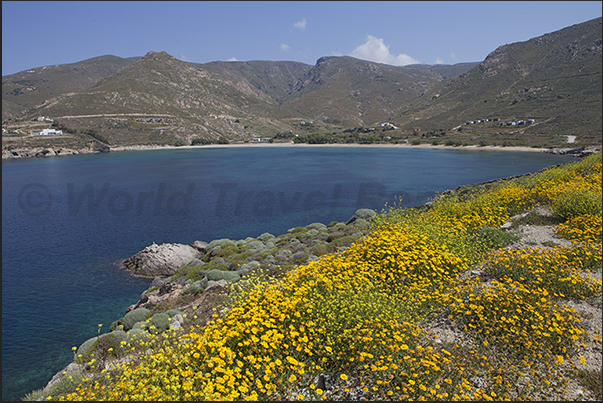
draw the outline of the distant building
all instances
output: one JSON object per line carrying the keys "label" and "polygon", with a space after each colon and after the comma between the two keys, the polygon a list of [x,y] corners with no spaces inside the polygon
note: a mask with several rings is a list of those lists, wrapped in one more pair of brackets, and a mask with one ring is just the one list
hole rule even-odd
{"label": "distant building", "polygon": [[48,129],[43,129],[42,131],[35,134],[35,135],[42,136],[58,135],[62,135],[62,130]]}
{"label": "distant building", "polygon": [[272,139],[268,138],[254,138],[256,137],[252,138],[252,142],[268,142]]}

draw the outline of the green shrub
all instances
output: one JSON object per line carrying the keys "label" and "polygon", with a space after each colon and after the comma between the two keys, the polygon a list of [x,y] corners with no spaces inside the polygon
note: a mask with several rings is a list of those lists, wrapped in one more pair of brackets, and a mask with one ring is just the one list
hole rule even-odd
{"label": "green shrub", "polygon": [[[207,265],[196,265],[198,266],[193,266],[188,272],[186,275],[186,279],[189,280],[193,280],[198,278],[198,277],[202,278]],[[201,271],[202,272],[201,275],[199,275]]]}
{"label": "green shrub", "polygon": [[144,308],[140,307],[142,308],[137,308],[129,312],[124,316],[123,320],[124,330],[128,331],[133,327],[135,323],[146,320],[150,312],[149,309]]}
{"label": "green shrub", "polygon": [[482,227],[477,230],[476,233],[472,239],[477,247],[481,246],[487,250],[496,249],[501,248],[510,244],[521,237],[513,233],[504,231],[489,227]]}
{"label": "green shrub", "polygon": [[132,342],[134,340],[141,340],[149,333],[144,330],[140,328],[134,328],[136,329],[132,329],[127,332],[128,342]]}
{"label": "green shrub", "polygon": [[331,244],[326,244],[318,245],[314,247],[313,252],[316,256],[320,256],[331,252],[335,250],[335,244],[334,246],[332,242]]}
{"label": "green shrub", "polygon": [[113,322],[110,326],[110,331],[114,331],[120,327],[120,325],[123,329],[123,324],[122,322],[123,318],[120,318],[120,319]]}
{"label": "green shrub", "polygon": [[63,376],[56,382],[47,389],[39,389],[33,391],[21,399],[24,401],[34,401],[47,400],[46,398],[50,396],[56,397],[57,396],[75,392],[77,387],[83,382],[84,375],[79,372],[70,372]]}
{"label": "green shrub", "polygon": [[594,191],[575,189],[571,189],[559,195],[553,202],[553,208],[558,215],[566,219],[569,219],[576,216],[585,215],[601,216],[602,212],[602,198],[600,193]]}
{"label": "green shrub", "polygon": [[206,274],[207,279],[211,281],[218,281],[222,279],[226,280],[227,282],[231,282],[236,281],[240,279],[240,274],[236,272],[227,271],[223,271],[218,269],[209,270]]}
{"label": "green shrub", "polygon": [[184,314],[180,311],[174,309],[170,309],[165,312],[170,318],[178,314],[182,315]]}
{"label": "green shrub", "polygon": [[[97,351],[99,352],[102,359],[107,359],[111,357],[118,357],[122,349],[121,346],[121,335],[115,334],[117,332],[111,332],[103,335],[99,338]],[[128,338],[122,330],[124,341]]]}
{"label": "green shrub", "polygon": [[114,335],[120,342],[123,341],[127,341],[127,336],[125,331],[121,330],[116,330],[110,333],[110,334]]}
{"label": "green shrub", "polygon": [[344,236],[336,239],[332,242],[335,247],[345,246],[349,246],[350,245],[362,237],[358,235],[350,235],[348,236]]}
{"label": "green shrub", "polygon": [[144,331],[148,330],[149,325],[148,324],[146,321],[139,321],[134,324],[130,330],[132,330],[139,329]]}
{"label": "green shrub", "polygon": [[169,326],[170,316],[166,313],[155,313],[151,318],[149,325],[149,331],[153,334],[161,333],[166,330]]}
{"label": "green shrub", "polygon": [[76,353],[77,356],[81,355],[83,356],[87,355],[88,351],[97,340],[99,338],[96,336],[87,340],[80,345],[77,350]]}

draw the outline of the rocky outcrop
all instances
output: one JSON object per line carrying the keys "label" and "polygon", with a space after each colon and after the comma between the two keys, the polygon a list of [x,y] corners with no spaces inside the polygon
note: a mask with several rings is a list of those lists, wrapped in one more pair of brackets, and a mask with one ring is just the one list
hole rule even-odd
{"label": "rocky outcrop", "polygon": [[64,155],[74,155],[92,152],[88,150],[78,150],[67,148],[40,147],[22,148],[7,147],[2,149],[2,159],[29,158],[46,157]]}
{"label": "rocky outcrop", "polygon": [[153,278],[159,276],[171,276],[181,267],[185,264],[194,259],[199,258],[202,254],[198,249],[186,244],[166,243],[159,245],[153,243],[135,255],[129,258],[124,261],[124,267],[133,273],[134,275]]}

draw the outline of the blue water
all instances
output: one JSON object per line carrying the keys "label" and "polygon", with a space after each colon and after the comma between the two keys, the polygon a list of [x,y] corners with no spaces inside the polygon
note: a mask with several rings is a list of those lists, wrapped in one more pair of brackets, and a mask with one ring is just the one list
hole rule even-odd
{"label": "blue water", "polygon": [[132,255],[154,242],[192,243],[196,240],[210,241],[219,238],[241,239],[269,232],[277,236],[294,227],[316,222],[347,221],[357,208],[380,208],[399,199],[404,206],[420,205],[439,192],[467,184],[536,171],[572,158],[528,152],[384,148],[312,147],[278,148],[207,148],[140,151],[25,160],[3,160],[2,166],[2,400],[18,400],[30,391],[43,387],[55,373],[65,367],[73,357],[71,349],[96,334],[99,323],[106,330],[113,321],[123,316],[127,307],[137,301],[151,280],[133,277],[113,263]]}

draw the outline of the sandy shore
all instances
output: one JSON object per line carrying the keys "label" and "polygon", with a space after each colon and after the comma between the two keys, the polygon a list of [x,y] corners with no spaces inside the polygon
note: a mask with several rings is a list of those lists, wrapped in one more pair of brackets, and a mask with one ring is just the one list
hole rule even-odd
{"label": "sandy shore", "polygon": [[462,146],[452,146],[424,144],[415,145],[407,144],[362,144],[352,143],[320,144],[295,143],[291,142],[279,142],[277,143],[240,143],[192,146],[134,146],[112,147],[110,152],[119,151],[150,150],[206,148],[232,148],[275,147],[353,147],[376,148],[393,148],[426,149],[454,149],[473,150],[496,151],[511,151],[534,152],[548,152],[552,150],[545,148],[536,148],[521,146],[509,146],[505,147],[499,146],[480,146],[476,145]]}
{"label": "sandy shore", "polygon": [[[537,148],[522,146],[482,146],[474,145],[460,146],[438,145],[424,144],[414,145],[405,143],[397,144],[359,144],[355,143],[315,144],[284,142],[277,142],[273,143],[238,143],[190,146],[168,146],[146,145],[124,146],[117,146],[109,148],[111,152],[130,151],[157,150],[180,149],[223,148],[286,147],[300,148],[317,147],[329,147],[333,148],[352,147],[357,148],[361,147],[366,148],[396,148],[419,149],[454,149],[461,150],[494,151],[536,152],[562,154],[577,148],[573,147],[551,149],[545,148]],[[23,158],[33,158],[37,152],[41,152],[45,150],[44,146],[31,149],[27,148],[8,151],[3,150],[2,159]],[[68,153],[51,153],[44,157],[95,153],[99,152],[87,149],[85,150],[68,150]],[[587,146],[583,148],[592,152],[596,152],[601,150],[601,146]],[[12,155],[17,152],[16,156]]]}

